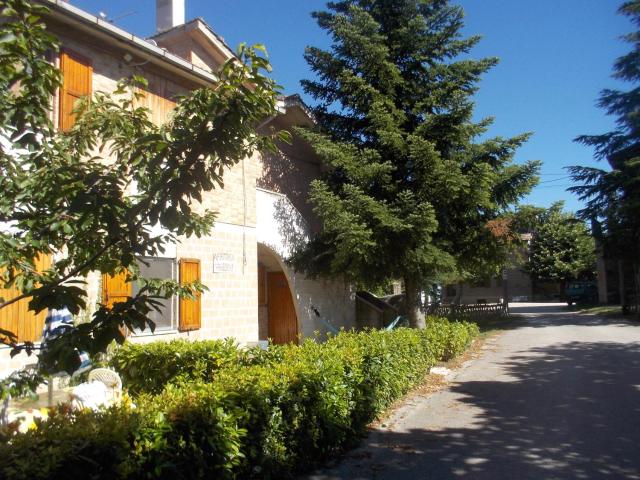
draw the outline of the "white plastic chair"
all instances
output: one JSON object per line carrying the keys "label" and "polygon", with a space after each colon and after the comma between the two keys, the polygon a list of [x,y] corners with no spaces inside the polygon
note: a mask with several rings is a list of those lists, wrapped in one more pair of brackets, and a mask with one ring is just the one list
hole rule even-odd
{"label": "white plastic chair", "polygon": [[122,390],[122,382],[118,374],[112,370],[104,368],[97,368],[90,371],[88,377],[88,382],[90,383],[96,381],[102,382],[107,387],[111,402],[118,402],[121,400]]}

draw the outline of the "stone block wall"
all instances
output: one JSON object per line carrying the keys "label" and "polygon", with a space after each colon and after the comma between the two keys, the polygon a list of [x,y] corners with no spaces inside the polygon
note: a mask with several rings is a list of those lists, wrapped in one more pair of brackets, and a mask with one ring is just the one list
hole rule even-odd
{"label": "stone block wall", "polygon": [[[174,250],[176,261],[180,258],[198,258],[201,263],[201,281],[210,289],[202,295],[202,329],[181,333],[176,329],[152,335],[147,334],[133,335],[131,341],[142,342],[182,337],[194,339],[234,337],[240,342],[249,342],[258,340],[257,273],[255,184],[259,168],[257,155],[244,160],[225,172],[223,187],[204,194],[202,204],[196,206],[195,211],[207,209],[217,211],[216,225],[211,235],[203,238],[183,238]],[[113,92],[119,79],[136,74],[148,78],[151,93],[167,98],[188,91],[195,85],[180,81],[173,75],[143,66],[131,67],[124,61],[123,52],[113,47],[68,33],[53,26],[52,31],[59,36],[63,47],[90,59],[93,67],[92,91]],[[8,348],[0,346],[0,378],[37,360],[32,356],[21,355],[11,360]],[[89,318],[101,296],[101,275],[93,272],[87,277],[88,301],[89,309],[80,316]],[[233,258],[234,272],[213,273],[213,260],[216,253],[225,253]],[[58,98],[54,98],[52,104],[52,117],[56,125],[58,120]]]}
{"label": "stone block wall", "polygon": [[[279,231],[297,230],[302,223],[314,226],[313,215],[307,201],[309,183],[320,174],[320,167],[297,138],[292,147],[283,146],[284,153],[265,162],[257,154],[240,162],[225,172],[223,187],[204,194],[202,203],[195,205],[195,211],[212,210],[217,211],[216,224],[210,235],[202,238],[183,238],[170,250],[169,259],[196,258],[200,260],[201,281],[208,289],[201,297],[201,329],[189,332],[178,332],[177,327],[153,334],[143,333],[131,336],[131,341],[146,342],[176,338],[200,339],[233,337],[240,342],[253,342],[266,336],[264,324],[259,322],[259,317],[264,317],[264,306],[259,316],[257,274],[257,247],[259,239],[256,197],[256,185],[279,192],[290,200],[282,217],[262,219],[271,224],[278,223]],[[149,92],[166,99],[192,90],[196,85],[176,75],[136,60],[127,62],[120,47],[93,39],[88,35],[68,31],[53,22],[49,29],[61,39],[62,46],[91,60],[93,69],[92,91],[113,92],[119,79],[140,74],[149,80]],[[312,280],[300,273],[287,271],[302,336],[313,336],[316,331],[325,332],[326,328],[312,310],[317,309],[322,317],[336,327],[355,328],[355,291],[351,285],[340,280]],[[0,377],[35,361],[35,357],[20,356],[10,360],[8,347],[0,347]],[[89,318],[101,296],[101,274],[92,272],[87,279],[89,309],[80,316]],[[214,272],[214,257],[219,254],[226,255],[233,265],[233,270],[225,272]],[[54,98],[51,105],[54,124],[58,121],[58,99]],[[291,219],[283,215],[296,210],[303,218]],[[282,242],[279,238],[275,249],[285,258]]]}

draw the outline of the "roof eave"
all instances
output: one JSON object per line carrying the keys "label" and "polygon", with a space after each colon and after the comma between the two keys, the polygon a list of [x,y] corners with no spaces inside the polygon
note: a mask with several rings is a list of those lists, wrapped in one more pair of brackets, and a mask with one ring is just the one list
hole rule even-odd
{"label": "roof eave", "polygon": [[181,31],[188,32],[193,30],[197,30],[204,35],[209,43],[211,48],[215,48],[224,57],[228,60],[232,58],[237,58],[235,53],[222,37],[214,31],[206,21],[202,17],[197,17],[183,24],[158,32],[149,38],[153,39],[170,36]]}
{"label": "roof eave", "polygon": [[194,65],[178,56],[171,53],[106,21],[84,11],[62,0],[36,0],[50,8],[49,16],[62,23],[70,24],[104,41],[109,41],[113,44],[130,51],[143,59],[151,62],[162,68],[169,70],[204,86],[208,86],[218,81],[218,77],[214,74]]}

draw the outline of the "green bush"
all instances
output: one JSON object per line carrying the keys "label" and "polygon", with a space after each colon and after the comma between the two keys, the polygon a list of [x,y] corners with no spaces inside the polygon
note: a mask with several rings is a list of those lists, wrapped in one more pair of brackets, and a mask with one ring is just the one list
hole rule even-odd
{"label": "green bush", "polygon": [[143,396],[138,400],[141,419],[135,433],[132,455],[131,479],[139,477],[177,479],[214,478],[234,478],[234,472],[239,466],[243,457],[241,449],[245,444],[246,431],[239,426],[235,411],[225,399],[226,393],[215,383],[205,383],[201,381],[195,381],[181,386],[169,385],[161,394],[154,396]]}
{"label": "green bush", "polygon": [[65,479],[76,478],[111,479],[129,477],[133,436],[138,429],[139,416],[128,409],[119,407],[113,407],[103,412],[87,412],[75,415],[68,410],[62,409],[51,415],[48,421],[41,423],[38,428],[15,436],[7,443],[0,443],[0,478],[15,480]]}
{"label": "green bush", "polygon": [[111,365],[120,375],[129,392],[134,395],[141,393],[160,393],[166,384],[194,380],[211,379],[214,373],[223,367],[247,362],[247,352],[237,348],[236,342],[230,339],[224,340],[211,340],[191,342],[186,340],[175,340],[167,342],[154,342],[146,344],[139,344],[127,343],[116,351],[110,361]]}
{"label": "green bush", "polygon": [[[34,431],[13,437],[8,443],[0,444],[0,479],[69,478],[72,473],[81,472],[90,478],[284,478],[323,459],[357,440],[364,431],[364,427],[400,396],[422,381],[429,367],[462,351],[479,331],[475,325],[430,318],[426,330],[399,329],[392,332],[370,331],[355,333],[343,332],[322,344],[307,340],[299,346],[272,346],[267,353],[233,351],[231,342],[202,342],[186,345],[182,342],[127,347],[116,356],[122,369],[128,363],[143,368],[143,358],[152,359],[149,375],[153,375],[163,360],[177,359],[178,367],[166,365],[171,373],[163,372],[154,379],[143,379],[144,370],[133,375],[122,370],[124,378],[135,378],[136,391],[158,392],[137,395],[135,410],[124,406],[97,413],[68,414],[61,412]],[[201,352],[201,359],[193,352]]]}

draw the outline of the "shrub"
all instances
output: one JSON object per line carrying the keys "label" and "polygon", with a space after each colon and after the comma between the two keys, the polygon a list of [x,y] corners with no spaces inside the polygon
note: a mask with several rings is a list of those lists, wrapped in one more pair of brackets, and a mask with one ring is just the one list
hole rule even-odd
{"label": "shrub", "polygon": [[151,359],[150,376],[161,366],[161,360],[176,359],[179,366],[163,365],[171,371],[152,379],[143,379],[144,370],[133,375],[122,370],[124,377],[134,379],[137,390],[160,393],[142,393],[135,399],[139,408],[115,407],[103,412],[78,414],[58,413],[36,430],[13,438],[0,447],[0,478],[71,478],[77,471],[90,478],[284,478],[321,460],[358,439],[367,424],[404,393],[423,379],[426,371],[438,361],[460,353],[478,332],[476,325],[430,318],[426,330],[400,329],[390,332],[372,330],[358,333],[343,332],[322,344],[307,340],[299,346],[273,346],[267,353],[237,351],[231,342],[199,342],[187,345],[179,341],[161,345],[128,346],[115,357],[121,369],[127,364],[142,368],[144,358]]}
{"label": "shrub", "polygon": [[229,365],[246,362],[247,352],[239,349],[235,341],[227,339],[191,342],[187,340],[175,340],[167,342],[154,342],[147,344],[139,344],[127,343],[115,351],[110,364],[120,375],[129,392],[134,395],[141,393],[160,393],[167,384],[172,383],[203,379],[210,379],[217,370]]}
{"label": "shrub", "polygon": [[47,421],[39,424],[38,428],[13,437],[9,443],[0,443],[0,478],[15,480],[63,479],[76,478],[108,479],[127,478],[131,455],[130,448],[138,422],[138,415],[125,408],[113,407],[103,412],[87,412],[75,415],[67,409],[60,409],[52,413]]}
{"label": "shrub", "polygon": [[184,479],[207,478],[232,478],[243,457],[241,447],[245,445],[246,431],[239,427],[234,408],[225,408],[228,403],[223,400],[226,394],[217,384],[194,381],[180,387],[170,384],[160,395],[140,397],[138,408],[142,414],[133,439],[131,466],[132,478],[146,477],[151,478]]}

